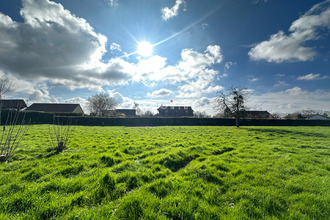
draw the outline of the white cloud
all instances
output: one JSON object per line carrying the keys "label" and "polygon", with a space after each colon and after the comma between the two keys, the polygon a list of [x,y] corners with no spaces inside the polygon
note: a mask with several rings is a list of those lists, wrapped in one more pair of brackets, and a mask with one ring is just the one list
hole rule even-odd
{"label": "white cloud", "polygon": [[311,73],[309,74],[308,74],[304,76],[300,76],[296,79],[301,80],[319,80],[326,79],[330,78],[329,76],[322,76],[319,74],[315,74]]}
{"label": "white cloud", "polygon": [[118,0],[109,0],[109,3],[111,7],[118,6]]}
{"label": "white cloud", "polygon": [[226,71],[230,69],[233,65],[237,65],[236,64],[235,62],[226,62],[225,65],[224,70]]}
{"label": "white cloud", "polygon": [[293,88],[278,92],[272,93],[267,93],[260,95],[254,95],[250,97],[249,106],[260,106],[264,109],[273,112],[286,113],[290,113],[304,109],[310,108],[311,109],[330,110],[330,92],[322,90],[310,91],[304,90],[299,87],[293,87]]}
{"label": "white cloud", "polygon": [[87,109],[88,109],[87,106],[87,102],[88,102],[85,98],[79,97],[76,97],[72,98],[64,100],[64,103],[76,104],[80,104],[80,105],[85,113],[89,113]]}
{"label": "white cloud", "polygon": [[[5,71],[15,75],[19,78],[37,81],[46,81],[54,84],[68,87],[72,89],[79,88],[96,88],[111,84],[121,84],[126,83],[133,78],[136,70],[134,65],[119,58],[112,59],[107,63],[101,62],[102,57],[106,51],[106,46],[107,38],[103,35],[95,32],[94,30],[85,20],[74,15],[60,4],[52,2],[48,0],[23,0],[20,13],[25,22],[14,22],[10,17],[0,13],[0,64]],[[116,48],[119,49],[118,45],[112,44],[112,49]]]}
{"label": "white cloud", "polygon": [[163,20],[167,20],[173,17],[178,15],[180,7],[185,4],[185,1],[183,0],[176,0],[175,5],[171,8],[166,7],[162,9],[162,16]]}
{"label": "white cloud", "polygon": [[290,85],[286,82],[284,81],[277,81],[277,83],[272,87],[276,88],[281,87],[286,87]]}
{"label": "white cloud", "polygon": [[[132,82],[141,82],[147,85],[155,85],[155,82],[168,83],[178,83],[180,87],[178,93],[182,97],[200,97],[205,94],[209,94],[221,89],[221,86],[212,84],[218,72],[212,66],[223,61],[220,45],[209,45],[204,52],[198,52],[190,48],[181,50],[181,60],[175,65],[167,65],[167,59],[156,55],[148,58],[139,57],[136,63],[120,58],[112,58],[107,62],[101,61],[106,51],[107,38],[103,35],[98,33],[84,19],[80,18],[63,8],[61,4],[46,0],[22,0],[22,6],[20,13],[24,22],[15,22],[8,16],[0,13],[0,70],[15,79],[17,85],[17,93],[27,95],[31,101],[39,102],[44,101],[57,102],[48,91],[54,87],[65,87],[71,90],[82,88],[103,92],[103,87],[109,85],[126,85]],[[120,44],[112,43],[108,49],[121,51]],[[117,93],[116,98],[125,106],[133,100],[122,100]],[[176,5],[180,8],[184,5],[184,1],[176,1]]]}
{"label": "white cloud", "polygon": [[152,94],[148,93],[148,96],[155,97],[164,97],[169,96],[173,94],[173,92],[167,89],[163,88],[163,89],[158,90],[151,93]]}
{"label": "white cloud", "polygon": [[9,78],[10,81],[11,79],[12,84],[11,88],[12,92],[7,95],[6,98],[11,98],[17,96],[21,96],[23,93],[26,97],[27,95],[27,100],[30,102],[58,102],[57,98],[54,97],[49,94],[49,89],[46,83],[44,82],[34,82],[26,80],[19,78],[12,74],[7,74],[0,70],[0,77],[5,76]]}
{"label": "white cloud", "polygon": [[258,4],[260,2],[265,2],[266,4],[267,0],[252,0],[253,5],[254,4]]}
{"label": "white cloud", "polygon": [[211,68],[213,65],[221,62],[223,57],[220,46],[216,45],[209,45],[203,54],[191,49],[183,49],[181,53],[181,61],[176,65],[167,65],[166,58],[158,56],[154,56],[147,59],[140,59],[138,64],[136,65],[137,69],[137,73],[135,77],[135,81],[152,81],[163,82],[171,84],[178,84],[179,86],[178,97],[199,97],[203,94],[213,93],[214,92],[222,89],[222,87],[211,85],[219,71],[217,71]]}
{"label": "white cloud", "polygon": [[259,80],[259,78],[254,76],[255,75],[250,74],[249,77],[248,81],[251,82],[255,82]]}
{"label": "white cloud", "polygon": [[135,101],[130,98],[124,96],[120,93],[115,91],[116,90],[109,90],[108,93],[110,96],[110,97],[114,98],[117,104],[116,108],[133,108],[134,102]]}
{"label": "white cloud", "polygon": [[221,62],[223,57],[220,46],[216,45],[209,45],[203,54],[192,50],[193,49],[185,49],[181,52],[181,56],[182,60],[179,64],[179,68],[184,71],[189,72],[190,72],[190,76],[196,76],[200,70],[202,70],[211,65]]}
{"label": "white cloud", "polygon": [[116,43],[112,43],[110,46],[110,50],[112,51],[117,50],[118,51],[122,51],[121,48],[121,46],[120,45]]}
{"label": "white cloud", "polygon": [[304,46],[306,42],[319,39],[320,37],[320,30],[330,30],[330,1],[327,0],[318,4],[314,5],[311,9],[298,19],[294,21],[289,29],[291,34],[287,35],[282,31],[272,35],[269,40],[259,43],[249,51],[249,55],[252,60],[265,60],[268,62],[274,62],[279,63],[287,61],[308,61],[313,60],[317,53],[313,47]]}
{"label": "white cloud", "polygon": [[192,107],[195,112],[197,111],[201,112],[205,112],[209,115],[213,115],[216,114],[215,104],[216,102],[216,98],[211,98],[203,97],[201,98],[196,100],[191,103]]}

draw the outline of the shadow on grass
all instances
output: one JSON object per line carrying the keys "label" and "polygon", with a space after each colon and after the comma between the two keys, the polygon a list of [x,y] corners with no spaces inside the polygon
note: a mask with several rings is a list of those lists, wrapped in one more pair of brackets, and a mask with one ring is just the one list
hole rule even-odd
{"label": "shadow on grass", "polygon": [[291,135],[309,137],[327,138],[330,138],[330,135],[326,135],[321,133],[311,132],[312,133],[308,132],[297,131],[285,129],[277,129],[279,128],[273,129],[255,128],[242,128],[248,131],[261,132],[272,134],[283,135]]}

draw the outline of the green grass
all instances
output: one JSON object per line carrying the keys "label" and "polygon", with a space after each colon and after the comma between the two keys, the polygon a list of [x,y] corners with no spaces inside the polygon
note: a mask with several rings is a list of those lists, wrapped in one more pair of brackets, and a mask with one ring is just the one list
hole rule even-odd
{"label": "green grass", "polygon": [[55,152],[48,138],[48,125],[32,125],[20,147],[9,163],[0,163],[0,219],[223,219],[330,219],[330,127],[243,127],[238,129],[233,127],[167,127],[145,128],[110,127],[77,127],[68,148],[62,152]]}

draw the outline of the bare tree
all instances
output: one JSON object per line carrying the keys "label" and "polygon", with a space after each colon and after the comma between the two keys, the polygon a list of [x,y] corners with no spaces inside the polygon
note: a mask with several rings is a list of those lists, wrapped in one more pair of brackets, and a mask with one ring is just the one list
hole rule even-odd
{"label": "bare tree", "polygon": [[241,118],[244,118],[247,109],[245,105],[246,100],[247,101],[249,93],[248,89],[244,88],[231,88],[226,92],[219,91],[219,96],[218,96],[216,105],[216,109],[225,115],[228,115],[236,119],[236,127],[239,127],[239,123]]}
{"label": "bare tree", "polygon": [[152,117],[155,115],[149,110],[148,110],[141,115],[143,117]]}
{"label": "bare tree", "polygon": [[5,95],[11,92],[12,90],[13,83],[12,82],[7,76],[4,76],[0,77],[0,99],[3,99]]}
{"label": "bare tree", "polygon": [[197,118],[208,118],[211,116],[207,115],[207,113],[205,111],[201,112],[200,111],[196,111],[195,113],[194,111],[194,117]]}
{"label": "bare tree", "polygon": [[115,100],[107,94],[105,93],[101,93],[97,94],[88,98],[88,101],[87,106],[90,112],[102,117],[105,115],[107,110],[112,110],[117,104]]}

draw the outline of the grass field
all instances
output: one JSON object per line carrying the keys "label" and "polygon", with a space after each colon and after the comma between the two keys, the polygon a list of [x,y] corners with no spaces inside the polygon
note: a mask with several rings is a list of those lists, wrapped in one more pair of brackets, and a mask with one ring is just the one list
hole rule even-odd
{"label": "grass field", "polygon": [[24,140],[11,161],[0,164],[0,219],[329,219],[330,213],[330,127],[243,127],[238,129],[234,127],[166,127],[144,128],[110,127],[76,127],[72,140],[65,151],[59,153],[53,150],[49,140],[48,125],[32,125]]}

